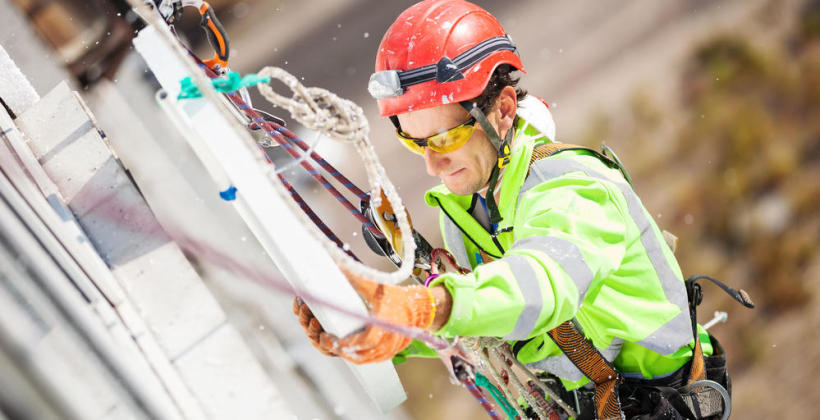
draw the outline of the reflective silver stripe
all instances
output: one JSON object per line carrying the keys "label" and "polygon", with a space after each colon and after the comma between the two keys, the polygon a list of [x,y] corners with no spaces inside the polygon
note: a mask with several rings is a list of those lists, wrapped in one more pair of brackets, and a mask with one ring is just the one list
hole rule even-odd
{"label": "reflective silver stripe", "polygon": [[577,287],[579,296],[579,304],[583,301],[585,294],[589,287],[594,277],[592,272],[579,248],[573,243],[567,240],[561,238],[550,236],[531,236],[515,242],[512,249],[522,250],[533,249],[544,253],[548,255],[558,263],[569,275]]}
{"label": "reflective silver stripe", "polygon": [[679,306],[681,312],[674,318],[663,325],[638,344],[663,355],[668,355],[673,353],[693,339],[688,308],[688,302],[683,282],[676,276],[664,255],[661,247],[663,246],[651,228],[651,224],[644,211],[639,199],[629,184],[611,179],[598,172],[576,161],[567,159],[543,159],[534,163],[531,167],[530,174],[522,187],[519,194],[524,194],[525,192],[548,179],[558,177],[568,172],[581,171],[591,177],[610,182],[619,188],[625,197],[630,215],[641,232],[640,239],[654,268],[666,296],[669,301]]}
{"label": "reflective silver stripe", "polygon": [[508,254],[500,260],[506,262],[510,268],[517,283],[525,302],[524,308],[520,314],[513,331],[504,338],[506,340],[521,340],[526,339],[535,326],[543,307],[543,299],[537,275],[527,257],[514,254]]}
{"label": "reflective silver stripe", "polygon": [[[543,370],[553,374],[565,380],[574,382],[582,379],[584,375],[566,355],[562,354],[545,358],[536,362],[525,364],[530,368]],[[624,340],[616,337],[606,349],[600,349],[601,354],[607,361],[612,362],[620,352]]]}
{"label": "reflective silver stripe", "polygon": [[462,267],[467,268],[471,267],[464,242],[461,230],[458,227],[450,218],[446,216],[442,216],[444,227],[444,240],[449,250],[455,258],[457,263]]}

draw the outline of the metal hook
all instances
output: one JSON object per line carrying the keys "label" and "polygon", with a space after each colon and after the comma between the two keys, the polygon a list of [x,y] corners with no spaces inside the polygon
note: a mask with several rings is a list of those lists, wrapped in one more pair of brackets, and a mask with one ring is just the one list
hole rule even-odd
{"label": "metal hook", "polygon": [[698,380],[681,388],[682,393],[687,393],[697,388],[704,387],[712,388],[718,392],[722,398],[724,403],[724,409],[721,420],[727,420],[731,413],[731,402],[730,397],[727,391],[723,386],[716,382],[711,380]]}

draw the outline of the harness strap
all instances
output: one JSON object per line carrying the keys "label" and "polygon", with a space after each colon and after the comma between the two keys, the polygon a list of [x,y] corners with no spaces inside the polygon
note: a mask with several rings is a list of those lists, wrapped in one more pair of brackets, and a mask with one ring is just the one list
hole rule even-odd
{"label": "harness strap", "polygon": [[740,303],[747,307],[751,308],[755,307],[747,292],[741,289],[738,291],[711,277],[704,275],[694,275],[685,281],[688,297],[692,328],[695,341],[695,347],[693,350],[693,360],[687,384],[706,379],[705,364],[699,337],[696,320],[697,306],[702,302],[702,292],[697,280],[705,278],[711,281]]}
{"label": "harness strap", "polygon": [[552,143],[538,144],[533,150],[530,160],[530,165],[537,161],[544,159],[566,150],[581,150],[589,152],[609,166],[616,169],[623,170],[618,162],[600,152],[588,147],[578,145],[562,143]]}
{"label": "harness strap", "polygon": [[690,384],[694,382],[706,379],[705,363],[700,340],[699,335],[697,332],[697,326],[693,327],[695,338],[695,347],[693,350],[692,363],[689,377],[687,383]]}
{"label": "harness strap", "polygon": [[572,321],[566,321],[554,329],[549,331],[548,334],[556,344],[575,366],[595,384],[594,402],[596,407],[596,418],[601,420],[618,419],[622,418],[618,387],[622,381],[622,377],[581,332],[576,327]]}

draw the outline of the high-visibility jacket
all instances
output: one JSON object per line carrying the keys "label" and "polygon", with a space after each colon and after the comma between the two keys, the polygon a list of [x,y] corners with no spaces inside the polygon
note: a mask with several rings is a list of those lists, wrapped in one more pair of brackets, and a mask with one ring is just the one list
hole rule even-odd
{"label": "high-visibility jacket", "polygon": [[[694,343],[685,288],[680,268],[653,219],[619,170],[609,166],[589,151],[567,150],[529,164],[535,145],[552,141],[551,117],[545,105],[531,96],[520,103],[511,158],[502,175],[498,206],[502,219],[493,235],[472,216],[480,204],[478,197],[454,195],[443,184],[426,192],[426,203],[440,208],[440,226],[446,247],[461,265],[474,269],[470,274],[443,274],[431,284],[446,286],[454,301],[448,322],[436,333],[442,336],[489,336],[502,338],[518,349],[517,359],[534,368],[544,370],[560,377],[568,390],[589,382],[547,335],[548,331],[573,318],[584,334],[625,377],[659,378],[682,367],[691,357]],[[713,354],[708,335],[699,329],[705,355]],[[423,344],[413,343],[407,353],[424,353]],[[486,263],[482,252],[494,260]]]}

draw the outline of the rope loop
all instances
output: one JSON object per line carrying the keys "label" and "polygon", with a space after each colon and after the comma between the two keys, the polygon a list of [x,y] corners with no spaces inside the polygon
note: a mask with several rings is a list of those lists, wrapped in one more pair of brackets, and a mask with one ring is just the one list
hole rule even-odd
{"label": "rope loop", "polygon": [[391,272],[383,272],[353,260],[334,245],[326,247],[340,266],[355,274],[370,278],[381,283],[397,284],[411,277],[415,259],[416,246],[406,211],[395,187],[390,181],[369,140],[369,125],[361,107],[324,89],[316,87],[305,87],[295,76],[280,68],[269,66],[257,72],[258,77],[281,81],[292,92],[290,97],[277,93],[269,83],[256,85],[261,95],[273,105],[287,110],[295,120],[308,129],[322,133],[335,140],[352,144],[356,149],[366,171],[371,190],[370,197],[373,208],[381,206],[381,195],[378,191],[383,191],[395,215],[402,241],[403,256],[398,270]]}
{"label": "rope loop", "polygon": [[259,76],[279,80],[284,83],[294,94],[289,98],[276,92],[269,84],[259,84],[258,87],[261,94],[275,105],[288,110],[294,118],[311,130],[322,132],[335,140],[349,142],[366,139],[369,133],[369,127],[361,107],[349,100],[340,97],[325,89],[316,87],[306,87],[299,82],[296,77],[280,68],[268,66],[259,71]]}

